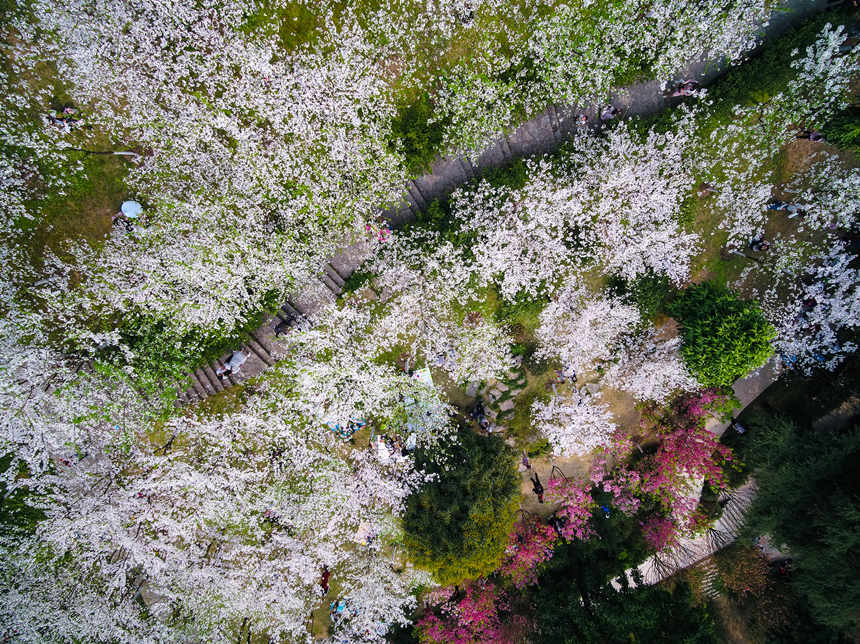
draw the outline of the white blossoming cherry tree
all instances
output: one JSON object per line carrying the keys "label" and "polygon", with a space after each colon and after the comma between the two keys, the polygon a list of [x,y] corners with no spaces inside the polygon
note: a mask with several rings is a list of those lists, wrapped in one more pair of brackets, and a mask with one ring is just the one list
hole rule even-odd
{"label": "white blossoming cherry tree", "polygon": [[607,443],[616,427],[613,417],[606,406],[598,401],[595,396],[580,393],[571,387],[570,391],[554,394],[547,403],[537,399],[533,404],[531,410],[532,419],[535,427],[551,444],[555,453],[564,457],[588,453],[594,449]]}
{"label": "white blossoming cherry tree", "polygon": [[412,377],[391,364],[379,361],[379,347],[371,340],[377,328],[369,308],[353,303],[340,307],[332,306],[322,310],[313,317],[313,325],[307,329],[292,332],[285,341],[289,357],[274,368],[275,378],[285,382],[295,415],[321,426],[346,428],[350,421],[374,421],[378,427],[388,426],[403,433],[407,424],[411,424],[416,435],[416,444],[430,449],[452,434],[451,418],[454,410],[443,400],[436,386]]}
{"label": "white blossoming cherry tree", "polygon": [[[413,605],[411,572],[393,573],[386,544],[399,530],[394,519],[402,510],[405,497],[424,480],[407,457],[395,466],[383,466],[371,450],[354,450],[326,428],[298,416],[290,390],[274,380],[272,387],[263,387],[240,410],[204,420],[188,416],[168,420],[162,431],[140,436],[126,451],[93,451],[78,464],[59,465],[49,480],[50,503],[31,543],[23,551],[41,550],[41,558],[28,562],[17,560],[19,577],[1,585],[3,620],[24,621],[31,631],[48,632],[59,641],[104,631],[114,633],[130,628],[122,624],[137,592],[144,593],[152,617],[138,616],[134,632],[144,629],[147,640],[166,630],[177,640],[192,637],[219,642],[238,628],[297,641],[311,641],[306,617],[324,601],[319,578],[326,567],[336,580],[343,574],[347,596],[361,605],[363,623],[373,623],[379,642],[391,622],[406,622],[406,613]],[[44,585],[45,569],[73,567],[87,571],[88,584],[81,608],[91,599],[108,623],[77,625],[70,622],[65,603],[79,575],[57,575],[56,583],[70,582],[64,590],[33,598],[31,610],[23,593],[36,592]],[[356,535],[362,526],[378,537],[373,545],[355,545]]]}
{"label": "white blossoming cherry tree", "polygon": [[657,330],[652,328],[623,338],[619,352],[619,357],[604,364],[603,384],[630,394],[638,401],[653,401],[661,404],[666,402],[676,393],[695,390],[700,385],[686,366],[679,352],[681,342],[680,338],[666,338]]}
{"label": "white blossoming cherry tree", "polygon": [[434,232],[394,233],[390,242],[382,245],[379,254],[370,264],[376,289],[380,294],[380,307],[371,341],[381,353],[397,345],[408,347],[413,359],[422,359],[429,366],[435,366],[445,371],[458,384],[497,377],[512,366],[509,335],[505,329],[481,311],[480,276],[473,265],[464,258],[461,251]]}
{"label": "white blossoming cherry tree", "polygon": [[[820,127],[837,112],[847,107],[853,80],[860,71],[860,46],[841,51],[847,40],[844,27],[826,24],[812,45],[790,65],[797,71],[785,90],[756,105],[734,107],[734,120],[712,131],[707,143],[694,151],[698,174],[714,189],[721,216],[719,225],[728,235],[726,246],[732,249],[744,248],[751,239],[761,234],[767,220],[766,206],[772,197],[774,179],[773,162],[782,149],[804,129]],[[829,165],[818,165],[807,170],[807,190],[815,188],[821,195],[848,189],[847,199],[856,192],[856,178],[842,169],[832,177],[824,171]],[[822,218],[820,203],[806,191],[800,197],[809,206],[810,216],[804,225],[808,229],[829,225],[842,218],[833,210],[833,218]],[[801,186],[789,184],[788,190],[793,191]],[[845,198],[834,195],[836,204]],[[826,188],[829,179],[835,190]]]}
{"label": "white blossoming cherry tree", "polygon": [[462,228],[477,237],[471,247],[475,257],[475,268],[482,275],[496,280],[501,296],[512,302],[517,296],[542,297],[553,293],[561,279],[579,264],[576,255],[572,252],[576,239],[573,229],[565,225],[573,216],[577,204],[563,179],[556,176],[550,163],[546,160],[526,161],[529,180],[520,190],[492,186],[488,181],[481,181],[476,186],[460,188],[452,195],[452,209]]}
{"label": "white blossoming cherry tree", "polygon": [[19,23],[21,65],[48,59],[56,61],[58,72],[88,123],[118,145],[131,147],[141,153],[124,178],[128,191],[144,205],[144,214],[132,233],[117,229],[102,245],[72,244],[60,254],[83,278],[76,301],[82,316],[138,313],[163,320],[180,334],[190,329],[232,328],[260,309],[267,293],[288,293],[316,274],[323,262],[373,218],[378,206],[396,200],[404,175],[399,158],[386,144],[394,111],[385,81],[374,61],[387,55],[383,46],[366,38],[349,11],[342,13],[342,30],[320,32],[333,46],[284,51],[277,30],[248,30],[248,19],[260,8],[242,1],[212,2],[183,6],[153,2],[129,3],[115,0],[100,4],[35,2],[25,20]]}
{"label": "white blossoming cherry tree", "polygon": [[860,272],[855,265],[857,256],[848,250],[844,242],[834,241],[829,249],[809,255],[804,246],[789,240],[776,240],[774,247],[778,260],[757,268],[767,278],[747,284],[755,276],[752,271],[745,271],[738,283],[739,287],[749,289],[751,294],[759,300],[764,314],[777,330],[774,346],[785,367],[798,369],[807,375],[817,368],[833,370],[851,353],[857,350],[857,345],[845,335],[860,325]]}
{"label": "white blossoming cherry tree", "polygon": [[591,369],[597,361],[607,361],[613,358],[624,336],[632,331],[640,322],[640,314],[636,308],[613,296],[590,293],[584,285],[573,282],[567,284],[540,314],[540,324],[535,334],[539,344],[538,355],[547,359],[560,361],[566,369],[581,372]]}
{"label": "white blossoming cherry tree", "polygon": [[554,294],[575,271],[590,267],[631,280],[647,272],[668,276],[674,283],[682,283],[689,274],[690,262],[699,247],[698,235],[684,230],[679,225],[681,204],[695,184],[688,155],[694,123],[693,114],[682,110],[677,117],[674,130],[667,133],[648,132],[643,141],[623,124],[604,137],[586,134],[575,137],[564,160],[554,164],[545,159],[527,163],[528,180],[522,188],[493,187],[487,180],[454,193],[451,206],[462,228],[476,237],[472,247],[477,268],[481,274],[495,279],[505,300],[523,296],[535,298]]}
{"label": "white blossoming cherry tree", "polygon": [[665,276],[678,285],[688,277],[691,258],[696,254],[699,246],[698,236],[681,228],[679,224],[682,203],[694,185],[689,150],[693,134],[695,113],[682,109],[676,113],[673,128],[665,133],[650,131],[642,138],[622,123],[605,137],[581,136],[573,143],[566,174],[572,178],[571,188],[579,205],[574,218],[567,224],[580,230],[600,269],[606,274],[617,274],[628,281],[649,272]]}

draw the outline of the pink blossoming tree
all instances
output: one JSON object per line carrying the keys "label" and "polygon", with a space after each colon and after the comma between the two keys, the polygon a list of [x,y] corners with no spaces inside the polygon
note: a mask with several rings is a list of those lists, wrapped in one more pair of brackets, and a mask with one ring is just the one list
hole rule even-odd
{"label": "pink blossoming tree", "polygon": [[554,547],[559,537],[558,533],[550,526],[543,523],[538,518],[524,518],[515,525],[514,530],[510,536],[510,543],[505,553],[505,561],[501,569],[501,574],[512,580],[515,586],[520,589],[537,582],[537,575],[541,564],[551,559]]}
{"label": "pink blossoming tree", "polygon": [[417,623],[415,630],[421,644],[504,644],[516,640],[515,631],[521,634],[529,626],[523,616],[516,616],[503,620],[501,614],[509,609],[509,601],[505,594],[492,583],[481,580],[465,590],[465,594],[459,599],[450,599],[439,608],[441,615],[429,614]]}
{"label": "pink blossoming tree", "polygon": [[547,498],[549,502],[561,502],[561,506],[555,515],[562,521],[560,528],[561,536],[568,540],[576,539],[584,542],[596,534],[590,522],[592,512],[597,505],[591,494],[590,487],[587,483],[572,480],[551,478],[547,485]]}

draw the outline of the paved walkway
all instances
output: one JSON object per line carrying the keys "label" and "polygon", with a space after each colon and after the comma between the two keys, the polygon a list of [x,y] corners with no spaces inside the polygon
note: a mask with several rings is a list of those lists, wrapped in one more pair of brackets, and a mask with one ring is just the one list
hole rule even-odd
{"label": "paved walkway", "polygon": [[[435,199],[445,199],[458,187],[470,181],[484,170],[501,167],[517,158],[553,152],[576,130],[576,116],[585,111],[593,128],[598,121],[599,104],[584,108],[575,106],[553,106],[500,139],[480,154],[474,163],[468,156],[457,156],[438,160],[431,165],[431,172],[408,182],[401,204],[383,213],[394,228],[412,220]],[[357,243],[350,246],[322,267],[317,278],[307,285],[300,295],[289,301],[259,329],[249,335],[240,350],[248,356],[239,373],[220,380],[214,373],[229,358],[228,354],[210,364],[202,366],[187,376],[188,387],[180,384],[179,405],[194,403],[258,375],[283,355],[284,347],[277,342],[276,329],[284,332],[340,295],[346,278],[365,260],[367,248],[365,244]],[[638,83],[614,92],[611,103],[621,109],[625,117],[651,115],[678,104],[683,99],[665,97],[660,87],[660,79]],[[787,0],[786,9],[773,12],[768,26],[761,30],[761,39],[773,39],[808,15],[841,4],[834,0]],[[698,61],[689,64],[668,81],[694,79],[706,86],[724,72],[727,67],[720,61]]]}
{"label": "paved walkway", "polygon": [[[739,414],[766,389],[778,379],[781,372],[779,360],[775,355],[762,367],[745,377],[736,381],[732,388],[741,405],[740,409],[735,412],[735,417]],[[716,419],[711,419],[705,426],[718,436],[722,435],[732,422],[721,422]]]}
{"label": "paved walkway", "polygon": [[[637,567],[644,584],[649,585],[657,583],[681,570],[694,565],[735,541],[743,527],[745,515],[754,499],[757,488],[755,480],[750,478],[747,483],[730,493],[721,493],[720,500],[723,505],[723,513],[705,533],[694,538],[683,538],[675,548],[653,555]],[[632,577],[632,569],[628,569],[625,574],[631,587],[637,586]],[[615,589],[620,589],[620,585],[614,578],[610,583]]]}

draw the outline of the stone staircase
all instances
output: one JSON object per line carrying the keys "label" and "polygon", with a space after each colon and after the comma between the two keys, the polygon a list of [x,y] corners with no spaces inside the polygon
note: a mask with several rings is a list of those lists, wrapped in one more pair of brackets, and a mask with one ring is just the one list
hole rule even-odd
{"label": "stone staircase", "polygon": [[712,557],[709,557],[694,566],[703,574],[700,582],[700,586],[702,595],[708,598],[713,599],[719,596],[720,592],[715,585],[719,577],[719,571]]}
{"label": "stone staircase", "polygon": [[366,242],[362,241],[351,245],[324,265],[317,277],[307,284],[299,294],[289,299],[258,329],[246,335],[241,346],[235,348],[246,355],[247,359],[237,372],[220,378],[216,374],[216,370],[223,368],[232,351],[210,363],[201,366],[186,376],[183,386],[179,386],[177,406],[197,403],[260,374],[285,355],[286,350],[278,338],[308,324],[309,317],[325,306],[335,301],[343,292],[346,279],[366,259],[369,247]]}

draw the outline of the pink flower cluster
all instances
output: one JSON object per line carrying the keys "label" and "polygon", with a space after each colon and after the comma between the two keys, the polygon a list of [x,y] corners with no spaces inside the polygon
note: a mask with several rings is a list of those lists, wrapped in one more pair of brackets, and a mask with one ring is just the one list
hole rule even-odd
{"label": "pink flower cluster", "polygon": [[506,597],[491,583],[482,581],[466,588],[463,598],[443,604],[440,611],[442,615],[428,614],[415,625],[419,641],[423,644],[506,644],[507,640],[502,633],[502,621],[498,613],[509,608]]}
{"label": "pink flower cluster", "polygon": [[[610,445],[604,451],[602,455],[595,458],[590,473],[590,479],[594,484],[613,496],[612,504],[626,515],[631,516],[639,509],[640,501],[636,494],[640,484],[640,477],[639,472],[628,467],[628,458],[632,450],[633,443],[629,436],[616,432]],[[613,465],[609,466],[611,460]]]}
{"label": "pink flower cluster", "polygon": [[520,589],[537,582],[537,575],[540,564],[550,560],[553,554],[553,549],[558,539],[558,534],[551,526],[544,524],[539,519],[524,519],[516,523],[514,530],[510,536],[510,542],[505,552],[505,561],[501,569],[501,574],[511,579],[516,587]]}
{"label": "pink flower cluster", "polygon": [[592,512],[597,505],[592,496],[590,490],[591,486],[587,483],[561,479],[549,479],[547,486],[547,497],[550,502],[561,502],[561,506],[556,513],[557,517],[562,520],[560,530],[563,537],[568,540],[575,539],[586,541],[596,534],[590,523]]}
{"label": "pink flower cluster", "polygon": [[727,486],[721,464],[732,459],[731,450],[719,442],[714,434],[708,430],[696,425],[676,430],[666,435],[651,462],[653,468],[643,475],[642,489],[659,497],[666,507],[673,507],[683,498],[691,478],[702,477],[711,485],[721,488]]}
{"label": "pink flower cluster", "polygon": [[653,516],[640,524],[643,530],[643,534],[647,545],[655,550],[660,550],[665,547],[674,545],[678,542],[679,534],[673,521],[669,518]]}
{"label": "pink flower cluster", "polygon": [[371,236],[375,236],[378,242],[386,242],[391,234],[391,231],[386,224],[382,224],[376,230],[372,224],[367,223],[365,227],[366,233]]}
{"label": "pink flower cluster", "polygon": [[703,425],[708,415],[725,407],[729,401],[729,397],[716,388],[708,388],[685,396],[680,399],[676,405],[676,408],[682,420],[690,424],[699,425]]}

